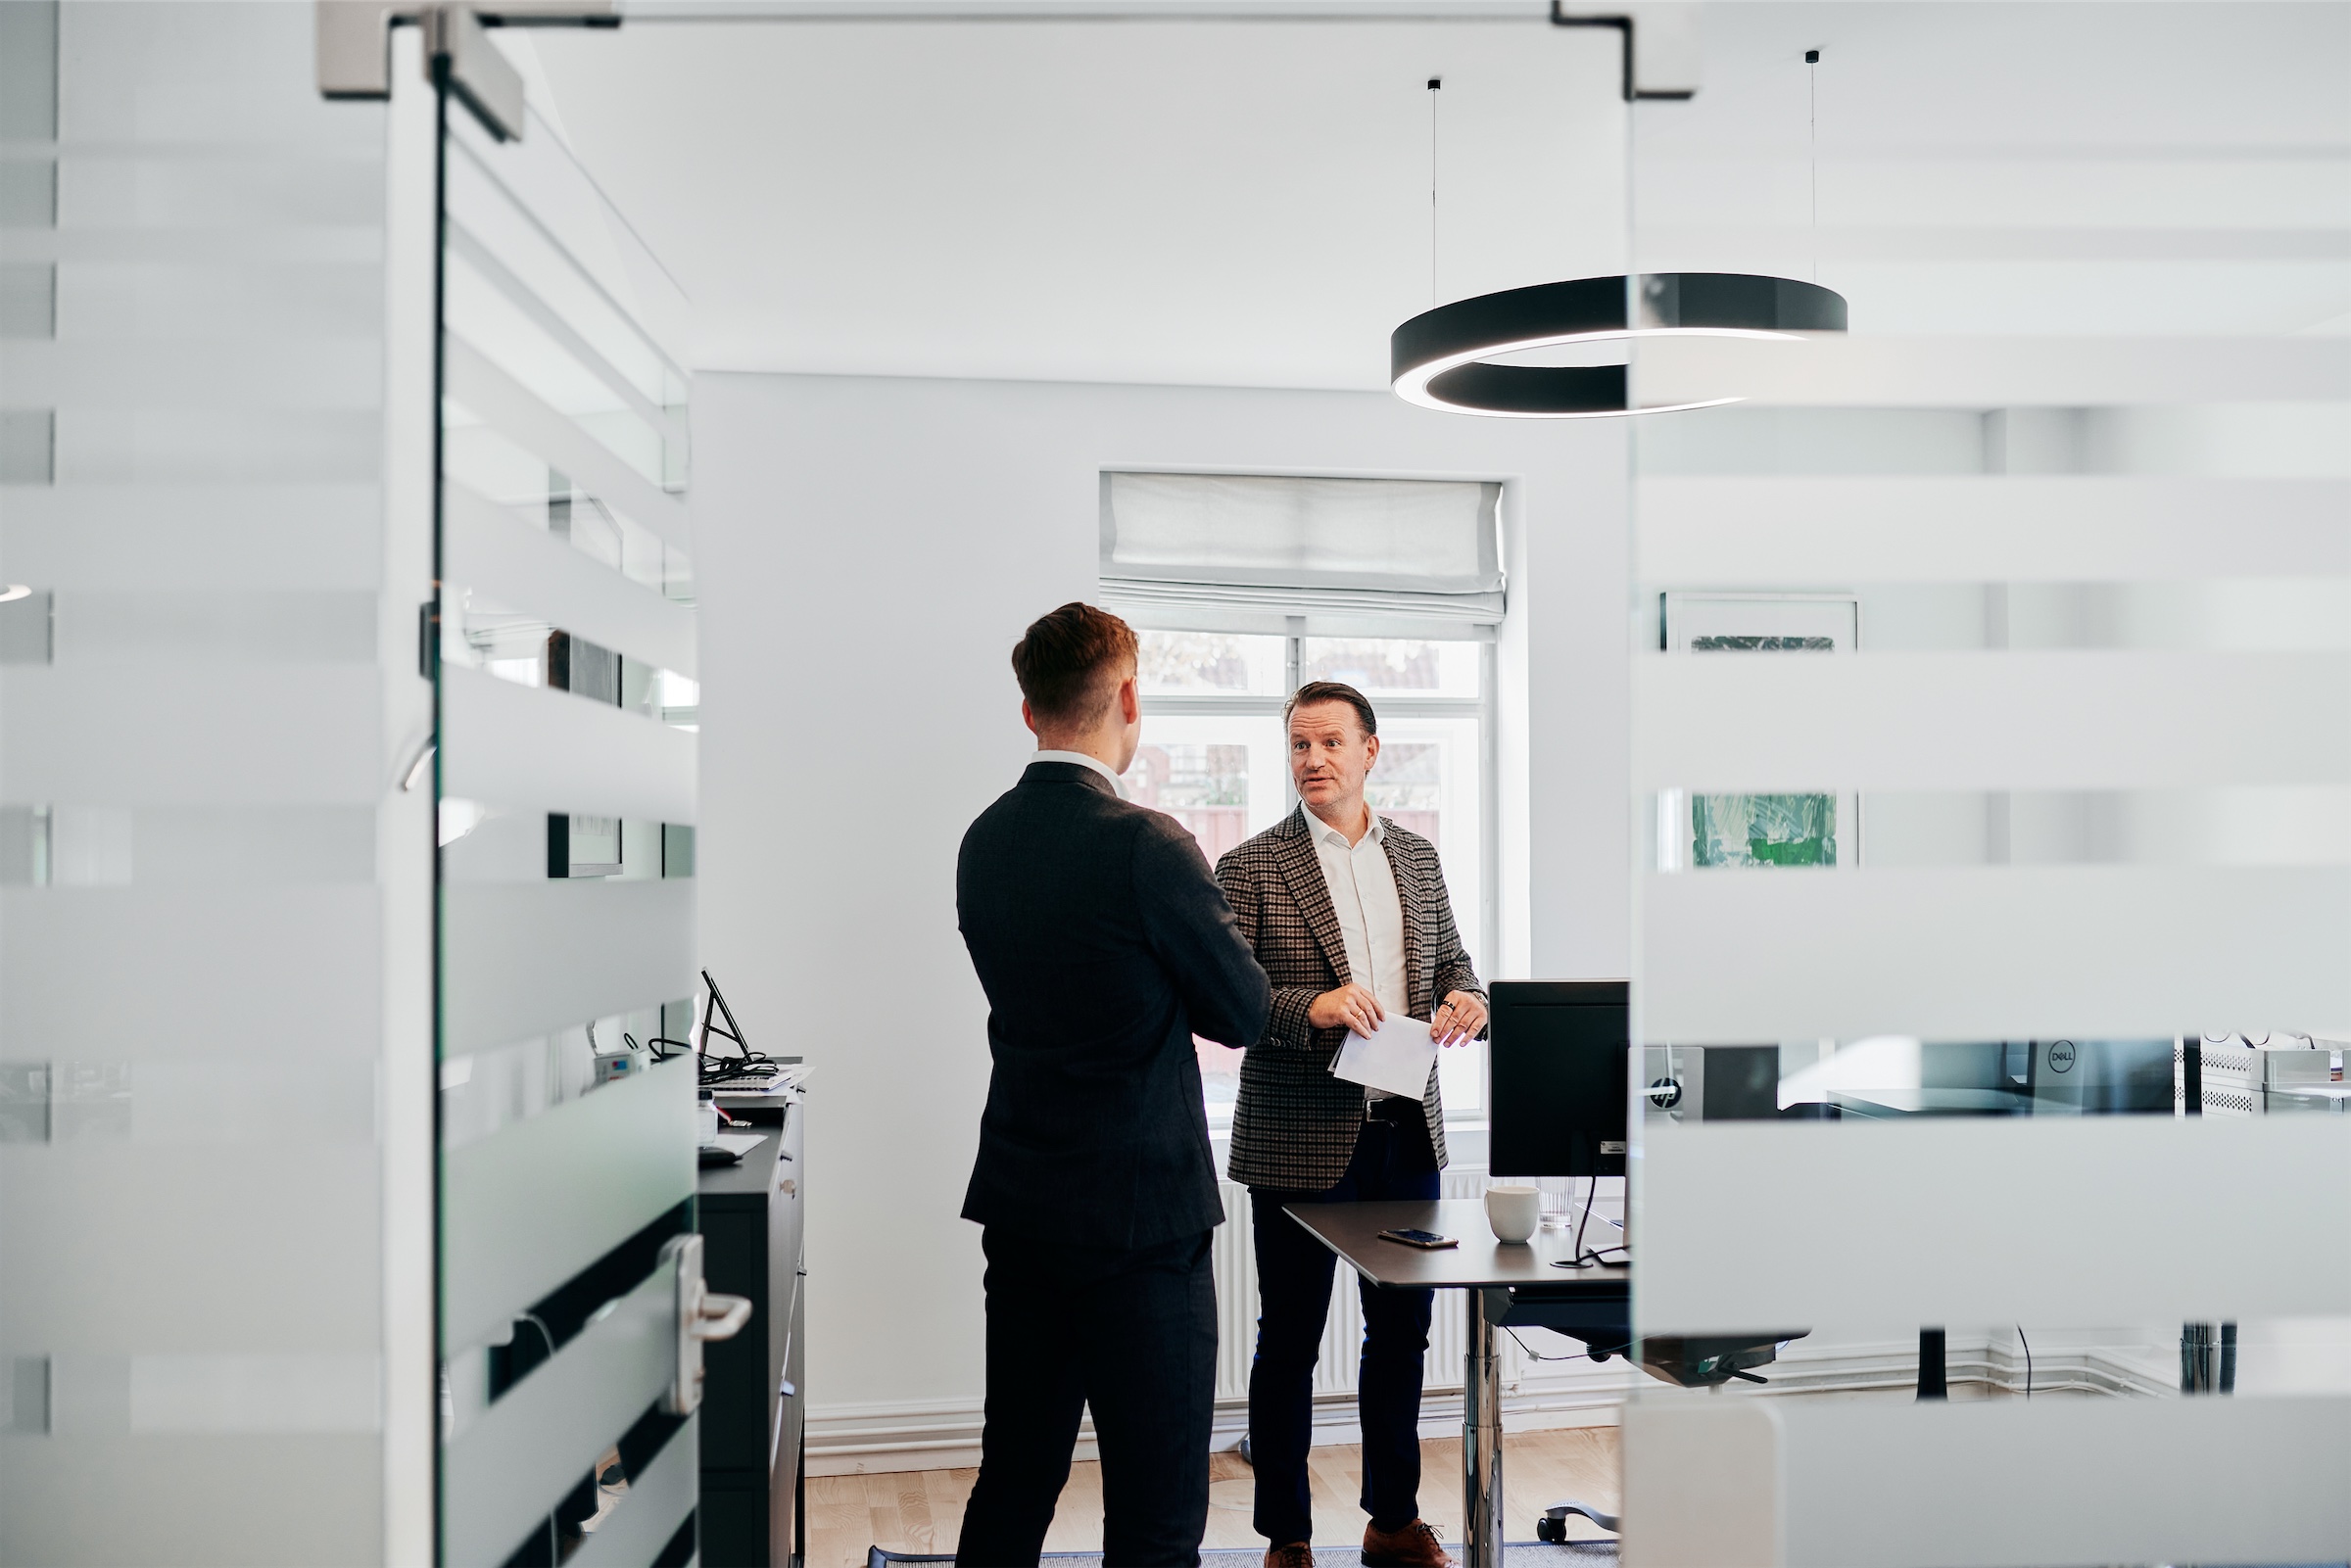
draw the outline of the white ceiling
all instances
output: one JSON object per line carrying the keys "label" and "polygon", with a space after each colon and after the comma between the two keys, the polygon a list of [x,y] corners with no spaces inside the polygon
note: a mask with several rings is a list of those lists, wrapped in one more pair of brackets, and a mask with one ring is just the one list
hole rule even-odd
{"label": "white ceiling", "polygon": [[712,23],[633,24],[615,33],[541,33],[532,38],[566,136],[682,282],[697,312],[697,367],[1281,386],[1384,387],[1387,331],[1430,302],[1430,75],[1439,76],[1437,274],[1445,296],[1622,267],[1623,110],[1613,33],[1514,24],[1131,21],[1111,23]]}
{"label": "white ceiling", "polygon": [[[1386,333],[1430,301],[1430,75],[1438,75],[1437,297],[1623,268],[1628,158],[1640,265],[1816,274],[1850,298],[1856,333],[2274,333],[2351,328],[2351,4],[2300,3],[1730,2],[1703,8],[1704,85],[1693,103],[1621,104],[1615,34],[1526,20],[634,21],[617,32],[525,34],[522,63],[579,155],[677,274],[696,307],[696,367],[1346,388],[1384,387]],[[1817,109],[1817,221],[1808,118]]]}

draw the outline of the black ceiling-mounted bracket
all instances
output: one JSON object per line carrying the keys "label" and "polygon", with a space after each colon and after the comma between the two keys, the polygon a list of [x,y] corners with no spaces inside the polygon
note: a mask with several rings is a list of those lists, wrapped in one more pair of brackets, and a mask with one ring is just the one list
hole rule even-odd
{"label": "black ceiling-mounted bracket", "polygon": [[1619,31],[1622,48],[1621,88],[1624,101],[1680,101],[1694,98],[1701,84],[1697,5],[1684,3],[1656,3],[1626,5],[1607,10],[1588,10],[1568,4],[1566,0],[1551,0],[1550,20],[1555,26],[1609,26]]}
{"label": "black ceiling-mounted bracket", "polygon": [[420,14],[427,70],[446,81],[450,92],[468,109],[487,131],[498,141],[519,140],[523,135],[526,119],[526,90],[522,76],[506,56],[492,43],[482,18],[466,5],[430,5]]}
{"label": "black ceiling-mounted bracket", "polygon": [[499,26],[619,26],[618,0],[495,0],[485,5],[426,4],[419,0],[314,0],[316,80],[320,94],[327,99],[384,100],[391,95],[389,32],[397,24],[418,24],[425,32],[427,62],[446,61],[453,88],[493,133],[505,140],[521,135],[523,91],[520,75],[489,42],[485,28]]}

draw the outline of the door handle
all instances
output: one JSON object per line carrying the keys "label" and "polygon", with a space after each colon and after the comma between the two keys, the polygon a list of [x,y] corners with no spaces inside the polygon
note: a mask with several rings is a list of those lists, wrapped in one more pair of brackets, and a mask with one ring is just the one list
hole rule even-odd
{"label": "door handle", "polygon": [[673,1237],[662,1249],[662,1258],[675,1265],[675,1377],[662,1402],[671,1414],[686,1415],[696,1409],[701,1402],[704,1374],[702,1347],[705,1342],[732,1339],[749,1322],[754,1305],[748,1297],[709,1292],[703,1276],[703,1237],[696,1233]]}
{"label": "door handle", "polygon": [[694,1339],[705,1342],[733,1339],[748,1321],[754,1305],[748,1297],[708,1292],[705,1288],[698,1303],[699,1314],[690,1326]]}

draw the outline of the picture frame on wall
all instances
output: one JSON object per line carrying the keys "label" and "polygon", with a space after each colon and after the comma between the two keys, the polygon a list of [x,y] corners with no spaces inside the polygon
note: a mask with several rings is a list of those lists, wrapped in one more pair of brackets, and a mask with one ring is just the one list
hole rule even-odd
{"label": "picture frame on wall", "polygon": [[[1862,836],[1858,793],[1850,790],[1770,794],[1710,792],[1672,788],[1658,791],[1657,865],[1658,871],[1851,867],[1862,860]],[[1813,657],[1853,653],[1860,642],[1860,604],[1854,594],[1666,592],[1660,597],[1660,647],[1668,655]]]}

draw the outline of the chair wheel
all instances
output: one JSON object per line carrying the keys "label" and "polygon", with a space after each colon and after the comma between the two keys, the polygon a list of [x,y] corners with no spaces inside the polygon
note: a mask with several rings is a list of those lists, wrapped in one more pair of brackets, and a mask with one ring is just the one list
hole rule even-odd
{"label": "chair wheel", "polygon": [[1538,1540],[1545,1543],[1563,1544],[1565,1540],[1563,1520],[1556,1519],[1546,1516],[1536,1520],[1536,1535]]}

